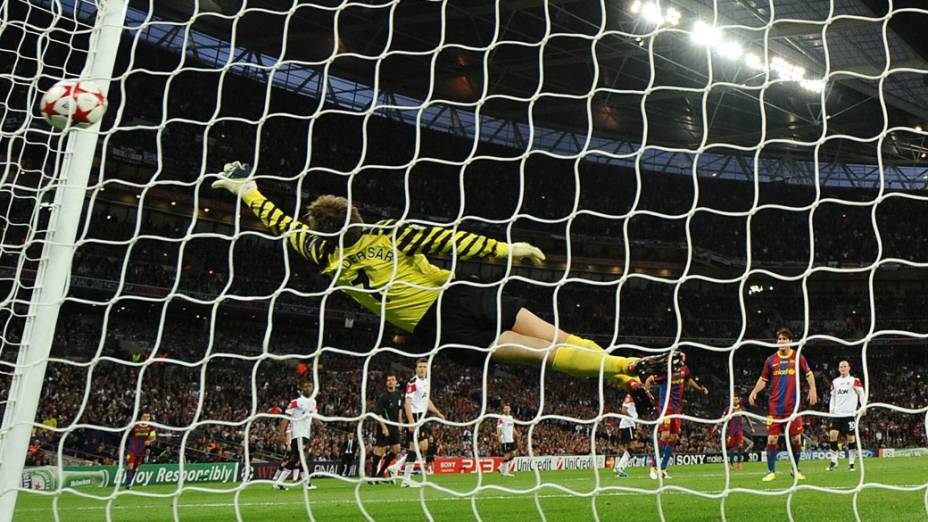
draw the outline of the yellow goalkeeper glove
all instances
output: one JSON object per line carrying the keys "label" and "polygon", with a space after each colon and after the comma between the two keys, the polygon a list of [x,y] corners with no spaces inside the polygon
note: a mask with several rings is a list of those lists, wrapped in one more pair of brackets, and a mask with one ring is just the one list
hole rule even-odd
{"label": "yellow goalkeeper glove", "polygon": [[249,164],[236,161],[225,165],[222,173],[214,174],[220,178],[211,184],[212,189],[224,189],[241,198],[252,192],[257,190],[257,186],[255,182],[251,177],[251,168]]}

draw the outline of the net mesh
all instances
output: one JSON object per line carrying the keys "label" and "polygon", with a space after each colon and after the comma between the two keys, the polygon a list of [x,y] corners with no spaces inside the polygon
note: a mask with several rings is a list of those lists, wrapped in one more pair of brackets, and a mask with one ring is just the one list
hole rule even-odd
{"label": "net mesh", "polygon": [[[505,498],[552,519],[564,498],[587,498],[590,516],[607,519],[613,495],[655,498],[660,519],[674,518],[672,497],[716,502],[723,517],[739,515],[729,500],[740,495],[775,496],[792,520],[802,489],[852,496],[853,516],[866,518],[862,497],[871,489],[918,493],[928,486],[869,472],[862,457],[853,486],[813,485],[781,478],[780,489],[750,488],[722,463],[733,416],[722,414],[736,395],[746,401],[781,326],[791,327],[818,380],[819,401],[826,403],[838,360],[849,359],[867,391],[867,416],[857,415],[860,449],[926,447],[923,317],[926,225],[918,217],[926,209],[923,129],[918,122],[927,68],[892,21],[928,13],[917,7],[877,13],[858,2],[715,2],[544,3],[535,7],[498,3],[258,2],[130,3],[67,288],[62,304],[27,464],[45,467],[44,492],[57,500],[72,490],[101,499],[107,516],[119,518],[122,474],[131,431],[143,411],[153,411],[158,440],[148,454],[149,462],[181,465],[165,490],[136,489],[131,495],[172,498],[175,519],[184,514],[183,492],[215,487],[197,481],[235,481],[230,504],[239,519],[261,507],[246,497],[254,481],[268,479],[283,454],[276,433],[283,408],[310,375],[320,408],[309,451],[318,476],[338,476],[339,443],[352,431],[362,440],[361,465],[370,453],[371,411],[387,373],[409,374],[417,356],[429,355],[434,400],[449,416],[427,421],[442,458],[496,456],[495,429],[503,401],[512,404],[523,456],[516,466],[535,478],[522,488],[498,482],[478,463],[473,481],[457,489],[427,476],[422,494],[402,507],[431,519],[449,515],[443,504],[464,501],[476,518],[487,517],[485,502]],[[544,469],[604,467],[617,447],[623,392],[600,380],[579,381],[553,372],[493,364],[466,368],[357,307],[252,219],[248,210],[209,188],[206,175],[232,159],[254,163],[262,191],[294,216],[319,194],[345,194],[368,218],[447,226],[540,245],[549,256],[544,267],[437,257],[432,261],[482,285],[525,297],[532,311],[621,355],[639,355],[683,348],[708,397],[688,390],[681,414],[682,434],[675,463],[719,461],[698,483],[625,486],[593,471],[579,483]],[[93,1],[11,1],[2,6],[0,90],[4,99],[0,145],[2,221],[0,386],[9,387],[39,263],[65,138],[38,119],[35,103],[52,82],[81,72],[98,6]],[[827,407],[811,405],[804,402],[787,415],[806,418],[805,456],[817,460],[829,417]],[[356,513],[372,520],[388,513],[389,503],[369,497],[356,469],[340,480],[353,488]],[[657,454],[662,415],[638,420],[644,443],[635,464]],[[332,515],[335,503],[305,494],[293,503],[311,518]],[[768,393],[747,414],[763,434]],[[115,465],[88,475],[70,465]],[[91,493],[76,488],[81,479],[106,487]],[[234,463],[210,476],[208,462]],[[143,473],[139,485],[160,483]]]}

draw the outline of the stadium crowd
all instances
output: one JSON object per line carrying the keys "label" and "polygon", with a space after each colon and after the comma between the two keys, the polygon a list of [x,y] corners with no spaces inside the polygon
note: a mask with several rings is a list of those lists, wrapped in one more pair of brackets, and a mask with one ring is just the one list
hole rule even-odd
{"label": "stadium crowd", "polygon": [[[315,363],[320,415],[339,418],[317,424],[310,454],[319,459],[334,460],[346,432],[357,430],[357,421],[341,420],[360,416],[362,380],[365,357],[324,351],[318,360],[306,358],[297,361],[249,360],[216,350],[205,364],[179,365],[174,357],[158,363],[158,354],[133,354],[124,361],[98,360],[88,367],[68,362],[51,363],[37,421],[60,431],[38,429],[30,461],[37,464],[52,458],[60,443],[65,454],[84,461],[110,463],[118,459],[120,445],[135,406],[152,413],[155,421],[170,428],[158,428],[159,437],[148,457],[151,462],[176,462],[182,444],[188,462],[241,460],[246,439],[251,459],[274,461],[284,453],[278,437],[278,415],[294,395],[300,380],[312,377]],[[496,455],[495,418],[504,403],[511,404],[521,434],[520,449],[526,455],[530,438],[534,455],[590,453],[591,431],[595,429],[597,453],[611,454],[618,443],[618,411],[624,393],[607,383],[603,389],[604,404],[599,404],[599,384],[595,381],[579,381],[548,372],[542,389],[538,371],[491,365],[484,388],[482,369],[456,365],[438,353],[432,369],[433,399],[451,421],[472,423],[463,428],[430,423],[440,456],[473,456],[474,438],[480,455]],[[880,402],[917,409],[928,395],[928,368],[918,355],[922,347],[874,345],[869,360],[870,403]],[[928,446],[923,418],[883,408],[870,408],[859,426],[863,444],[866,448]],[[727,357],[691,352],[690,365],[696,378],[710,389],[709,396],[688,392],[683,413],[700,419],[717,420],[728,403]],[[368,362],[365,400],[367,413],[372,410],[386,373],[398,373],[402,381],[410,377],[412,362],[377,353]],[[744,397],[756,378],[767,352],[746,346],[736,352],[734,379],[735,391]],[[844,351],[810,346],[806,353],[817,376],[820,397],[827,401],[828,386]],[[679,453],[719,452],[720,435],[709,435],[705,424],[686,420]],[[174,329],[162,340],[183,362],[185,350],[197,345],[196,325],[186,329]],[[825,447],[827,419],[809,414],[806,420],[809,447]],[[369,444],[374,423],[369,420],[360,424],[365,441]],[[297,343],[281,353],[307,353]],[[650,441],[651,428],[643,424],[639,436]],[[126,322],[125,328],[143,329],[143,321]],[[760,421],[752,432],[763,436],[764,430]],[[750,410],[764,417],[765,409],[760,405]],[[130,366],[151,359],[151,364],[139,367]],[[596,424],[601,408],[606,417]],[[83,339],[94,343],[92,333]],[[482,409],[487,416],[478,423]]]}

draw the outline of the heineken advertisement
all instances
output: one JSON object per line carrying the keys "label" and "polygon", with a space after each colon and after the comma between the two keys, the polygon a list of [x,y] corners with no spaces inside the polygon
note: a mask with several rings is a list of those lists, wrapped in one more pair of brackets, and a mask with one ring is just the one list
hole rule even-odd
{"label": "heineken advertisement", "polygon": [[57,467],[36,467],[24,469],[22,476],[22,488],[40,491],[43,490],[53,490],[61,488],[75,488],[89,486],[103,487],[111,483],[110,478],[115,468],[114,466],[95,466],[91,467],[66,467],[60,475]]}
{"label": "heineken advertisement", "polygon": [[[50,490],[64,488],[75,488],[87,486],[111,487],[125,479],[125,469],[114,466],[66,466],[61,470],[56,467],[37,467],[24,469],[21,487],[36,490]],[[235,482],[238,478],[238,463],[224,462],[226,463],[194,463],[185,465],[183,471],[183,479],[185,483],[211,482]],[[138,470],[133,483],[137,486],[178,483],[182,475],[179,464],[144,464]]]}

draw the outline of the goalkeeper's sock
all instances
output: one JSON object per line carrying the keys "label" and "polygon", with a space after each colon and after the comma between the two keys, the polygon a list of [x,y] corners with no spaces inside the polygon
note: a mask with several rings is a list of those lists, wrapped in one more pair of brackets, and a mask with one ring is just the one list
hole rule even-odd
{"label": "goalkeeper's sock", "polygon": [[771,473],[775,473],[775,465],[778,452],[776,444],[767,444],[767,455],[768,471]]}
{"label": "goalkeeper's sock", "polygon": [[280,469],[275,481],[275,485],[283,485],[287,478],[290,474],[290,470],[286,469]]}
{"label": "goalkeeper's sock", "polygon": [[571,335],[567,339],[564,344],[558,346],[551,362],[552,369],[576,377],[591,377],[600,375],[600,369],[610,379],[617,374],[627,374],[629,364],[636,359],[631,358],[608,355],[602,347],[590,340]]}
{"label": "goalkeeper's sock", "polygon": [[856,453],[856,449],[849,449],[849,465],[853,466],[855,463]]}
{"label": "goalkeeper's sock", "polygon": [[275,474],[273,478],[274,481],[277,481],[281,474],[284,473],[284,469],[279,467]]}
{"label": "goalkeeper's sock", "polygon": [[838,443],[839,442],[835,441],[830,442],[830,447],[829,456],[832,463],[836,465],[838,461]]}

